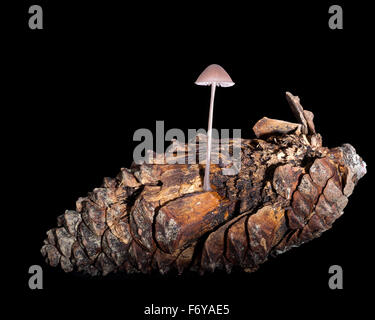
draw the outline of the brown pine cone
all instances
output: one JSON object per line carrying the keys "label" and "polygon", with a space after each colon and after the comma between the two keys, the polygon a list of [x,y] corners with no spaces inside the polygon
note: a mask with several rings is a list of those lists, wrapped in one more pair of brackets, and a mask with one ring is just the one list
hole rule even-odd
{"label": "brown pine cone", "polygon": [[197,164],[187,165],[153,164],[133,165],[131,169],[123,169],[115,179],[105,178],[102,186],[93,190],[87,197],[78,199],[75,210],[68,210],[58,218],[58,227],[50,230],[41,251],[50,266],[60,266],[66,272],[77,270],[93,275],[106,274],[117,271],[149,273],[154,270],[164,273],[174,269],[181,273],[186,270],[202,272],[223,269],[230,272],[234,267],[253,272],[272,255],[276,255],[317,237],[330,228],[335,220],[341,216],[355,185],[366,172],[366,165],[349,144],[333,149],[322,147],[321,136],[315,132],[312,113],[302,108],[297,97],[287,93],[287,98],[300,124],[265,118],[261,119],[253,128],[258,139],[241,139],[241,168],[239,173],[233,176],[223,175],[222,170],[228,163],[222,158],[219,165],[213,165],[211,171],[212,192],[202,192],[202,165]]}

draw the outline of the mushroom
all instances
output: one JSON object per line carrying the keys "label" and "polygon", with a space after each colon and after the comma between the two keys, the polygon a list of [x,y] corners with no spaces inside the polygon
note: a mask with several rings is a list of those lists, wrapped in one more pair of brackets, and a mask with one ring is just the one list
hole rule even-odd
{"label": "mushroom", "polygon": [[216,64],[212,64],[207,67],[200,75],[194,84],[207,86],[211,84],[211,89],[210,108],[209,113],[208,132],[207,130],[208,137],[207,146],[206,163],[204,179],[203,190],[206,191],[211,191],[210,180],[209,176],[210,170],[211,144],[212,146],[212,132],[213,112],[213,108],[215,92],[216,86],[229,87],[234,85],[234,83],[226,71],[220,66]]}

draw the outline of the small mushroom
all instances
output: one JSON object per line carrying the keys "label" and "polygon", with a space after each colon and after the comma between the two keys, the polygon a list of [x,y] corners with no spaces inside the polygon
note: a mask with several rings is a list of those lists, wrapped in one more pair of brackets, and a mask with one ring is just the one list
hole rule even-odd
{"label": "small mushroom", "polygon": [[203,189],[204,191],[208,191],[212,190],[210,184],[209,174],[210,172],[210,162],[212,139],[212,132],[213,112],[213,108],[215,92],[216,86],[229,87],[234,85],[234,83],[226,71],[220,66],[216,64],[212,64],[205,69],[200,75],[194,84],[207,86],[211,84],[211,94],[209,115],[208,130],[207,132],[208,136],[206,162]]}

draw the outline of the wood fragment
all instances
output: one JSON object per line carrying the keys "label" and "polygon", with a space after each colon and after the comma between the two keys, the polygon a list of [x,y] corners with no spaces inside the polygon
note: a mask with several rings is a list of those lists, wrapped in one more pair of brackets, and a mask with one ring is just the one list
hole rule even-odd
{"label": "wood fragment", "polygon": [[255,134],[258,138],[264,136],[274,135],[281,134],[287,134],[292,132],[296,132],[297,134],[302,130],[302,126],[299,124],[289,122],[280,120],[272,119],[265,117],[261,119],[254,125],[253,130]]}
{"label": "wood fragment", "polygon": [[314,115],[311,111],[305,110],[303,112],[304,117],[306,120],[306,121],[310,134],[314,134],[316,133],[315,128],[314,121],[313,123]]}
{"label": "wood fragment", "polygon": [[304,111],[300,103],[300,100],[298,96],[293,96],[290,92],[286,92],[286,97],[289,104],[294,114],[297,119],[302,125],[302,133],[307,134],[308,132],[308,127],[307,122],[305,118]]}

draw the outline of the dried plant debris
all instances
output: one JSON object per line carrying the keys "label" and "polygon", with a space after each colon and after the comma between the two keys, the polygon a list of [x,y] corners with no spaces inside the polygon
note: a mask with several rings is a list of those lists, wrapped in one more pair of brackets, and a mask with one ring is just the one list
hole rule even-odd
{"label": "dried plant debris", "polygon": [[271,256],[277,255],[317,237],[330,228],[335,220],[341,216],[355,185],[366,172],[366,165],[350,144],[331,149],[322,146],[321,136],[315,132],[312,113],[303,109],[297,97],[287,93],[287,98],[298,119],[298,124],[263,118],[254,127],[257,139],[241,139],[241,170],[236,176],[222,175],[225,159],[218,165],[211,165],[210,180],[214,191],[204,192],[202,188],[202,165],[195,164],[189,165],[149,164],[133,165],[131,169],[123,169],[115,179],[105,178],[102,186],[77,201],[75,210],[68,210],[58,218],[58,226],[48,231],[47,236],[41,251],[50,266],[59,266],[66,272],[77,270],[93,275],[105,275],[116,271],[149,273],[155,270],[163,274],[175,269],[179,274],[188,269],[202,273],[207,271],[241,269],[248,272],[254,271]]}

